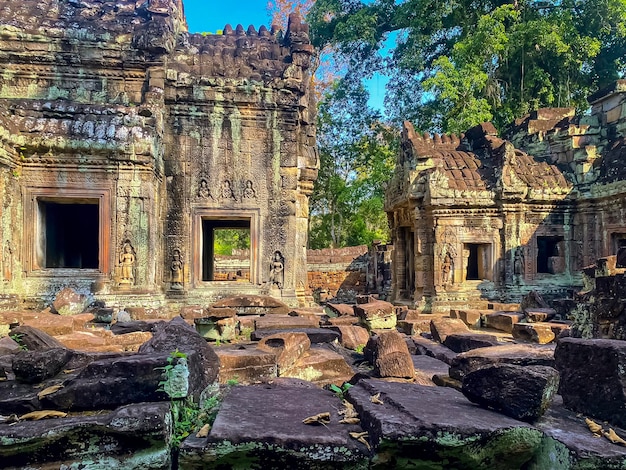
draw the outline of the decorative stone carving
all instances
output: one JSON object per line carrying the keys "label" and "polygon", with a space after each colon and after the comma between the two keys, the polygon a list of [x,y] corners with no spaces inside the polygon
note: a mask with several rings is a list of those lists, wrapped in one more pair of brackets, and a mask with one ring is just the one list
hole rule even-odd
{"label": "decorative stone carving", "polygon": [[131,286],[135,283],[134,269],[136,260],[135,251],[129,240],[126,240],[123,245],[119,259],[120,265],[120,280],[119,285]]}
{"label": "decorative stone carving", "polygon": [[518,246],[515,251],[514,255],[513,270],[517,280],[519,282],[520,279],[524,277],[525,269],[525,257],[523,249],[521,246]]}
{"label": "decorative stone carving", "polygon": [[173,290],[183,290],[183,272],[184,266],[181,257],[181,251],[178,249],[173,250],[171,268],[171,284],[170,288]]}
{"label": "decorative stone carving", "polygon": [[235,194],[234,194],[230,180],[225,180],[222,184],[221,191],[221,198],[224,199],[229,199],[236,200]]}
{"label": "decorative stone carving", "polygon": [[453,283],[453,276],[451,280],[451,271],[453,274],[454,268],[454,261],[450,253],[451,252],[447,252],[444,257],[441,270],[442,276],[442,284],[445,285],[452,281]]}
{"label": "decorative stone carving", "polygon": [[284,277],[284,258],[280,251],[275,251],[271,264],[270,269],[270,283],[271,287],[275,286],[279,289],[283,289]]}
{"label": "decorative stone carving", "polygon": [[243,193],[243,198],[246,199],[252,199],[256,198],[256,192],[254,188],[253,187],[253,183],[251,180],[247,180],[245,184],[245,187]]}
{"label": "decorative stone carving", "polygon": [[199,185],[197,196],[202,199],[213,199],[213,197],[208,186],[208,181],[204,178],[200,180]]}

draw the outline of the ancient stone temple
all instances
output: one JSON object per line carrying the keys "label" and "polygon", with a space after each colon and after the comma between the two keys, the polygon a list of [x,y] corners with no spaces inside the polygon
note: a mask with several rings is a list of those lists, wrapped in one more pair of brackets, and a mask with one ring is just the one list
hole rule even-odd
{"label": "ancient stone temple", "polygon": [[577,116],[571,108],[540,109],[516,121],[503,139],[498,136],[494,127],[487,123],[468,130],[464,135],[430,135],[417,133],[409,122],[404,124],[401,149],[392,181],[386,194],[386,208],[392,229],[394,252],[392,299],[397,302],[414,303],[428,311],[474,304],[487,300],[517,301],[532,289],[549,296],[562,296],[582,286],[580,271],[600,257],[616,254],[626,246],[626,171],[623,162],[626,150],[626,81],[622,80],[588,98],[593,108],[589,115]]}
{"label": "ancient stone temple", "polygon": [[[271,294],[292,305],[303,303],[305,290],[308,200],[317,172],[318,160],[315,148],[314,109],[307,71],[312,53],[307,26],[294,14],[286,31],[226,26],[222,35],[188,34],[181,0],[27,0],[4,3],[0,11],[0,234],[2,244],[0,294],[31,300],[47,299],[64,286],[94,293],[103,300],[148,305],[172,299],[208,300],[235,294]],[[215,251],[216,232],[227,230],[242,231],[250,240],[234,260],[222,261]]]}

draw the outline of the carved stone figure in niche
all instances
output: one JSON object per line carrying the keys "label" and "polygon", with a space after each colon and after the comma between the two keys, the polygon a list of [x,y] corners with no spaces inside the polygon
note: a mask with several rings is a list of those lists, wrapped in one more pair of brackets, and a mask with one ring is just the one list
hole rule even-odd
{"label": "carved stone figure in niche", "polygon": [[231,199],[236,200],[231,184],[230,180],[226,180],[222,183],[221,196],[224,199]]}
{"label": "carved stone figure in niche", "polygon": [[12,277],[12,263],[13,259],[11,245],[7,239],[3,252],[3,266],[2,264],[3,279],[6,281],[11,281]]}
{"label": "carved stone figure in niche", "polygon": [[171,290],[183,290],[183,264],[181,258],[181,254],[180,250],[176,249],[173,252],[171,267]]}
{"label": "carved stone figure in niche", "polygon": [[198,192],[198,197],[204,199],[212,198],[212,196],[206,179],[202,179],[200,182]]}
{"label": "carved stone figure in niche", "polygon": [[254,189],[253,188],[253,183],[250,179],[246,181],[246,186],[243,192],[243,197],[249,199],[256,198],[256,193]]}
{"label": "carved stone figure in niche", "polygon": [[124,243],[120,258],[121,274],[120,285],[130,285],[134,284],[134,277],[135,257],[134,250],[129,240]]}
{"label": "carved stone figure in niche", "polygon": [[276,286],[280,289],[282,289],[284,280],[284,258],[280,251],[276,251],[273,257],[270,268],[270,284],[272,287]]}
{"label": "carved stone figure in niche", "polygon": [[524,275],[525,269],[525,258],[523,250],[521,246],[516,249],[514,256],[514,260],[513,267],[514,274],[518,279]]}
{"label": "carved stone figure in niche", "polygon": [[447,285],[451,280],[451,273],[453,273],[454,267],[454,260],[449,252],[445,254],[443,259],[441,271],[442,273],[442,284]]}

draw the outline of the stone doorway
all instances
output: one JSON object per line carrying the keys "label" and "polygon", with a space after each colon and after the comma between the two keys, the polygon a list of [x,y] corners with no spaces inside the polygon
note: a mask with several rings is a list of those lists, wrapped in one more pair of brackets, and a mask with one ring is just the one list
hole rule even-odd
{"label": "stone doorway", "polygon": [[250,219],[232,220],[202,219],[202,281],[239,281],[250,282],[250,246]]}
{"label": "stone doorway", "polygon": [[98,200],[66,200],[60,199],[55,201],[43,200],[38,200],[39,229],[38,264],[46,268],[99,269],[99,213]]}
{"label": "stone doorway", "polygon": [[537,236],[537,257],[536,259],[537,273],[556,274],[564,271],[564,248],[563,250],[564,238],[561,236]]}
{"label": "stone doorway", "polygon": [[465,280],[469,281],[476,280],[485,280],[490,279],[490,272],[491,244],[466,243],[464,246],[464,252],[466,259]]}

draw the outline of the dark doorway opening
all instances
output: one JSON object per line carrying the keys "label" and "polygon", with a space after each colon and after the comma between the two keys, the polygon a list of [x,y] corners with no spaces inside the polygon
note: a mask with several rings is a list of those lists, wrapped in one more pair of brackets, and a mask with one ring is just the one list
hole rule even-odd
{"label": "dark doorway opening", "polygon": [[202,281],[250,281],[250,250],[251,246],[250,231],[250,219],[227,220],[209,219],[202,219]]}
{"label": "dark doorway opening", "polygon": [[614,252],[617,256],[616,257],[616,267],[621,268],[626,267],[626,234],[613,234],[613,240]]}
{"label": "dark doorway opening", "polygon": [[491,244],[482,244],[468,243],[463,246],[467,256],[467,262],[465,274],[465,280],[483,280],[490,279],[490,260]]}
{"label": "dark doorway opening", "polygon": [[563,249],[562,245],[563,241],[563,237],[557,236],[537,236],[537,273],[546,273],[553,274],[562,271],[560,262],[563,256]]}
{"label": "dark doorway opening", "polygon": [[44,267],[52,268],[99,269],[99,207],[97,201],[85,203],[39,201],[39,210],[42,223],[42,230],[41,235],[44,239],[42,244],[44,248]]}

